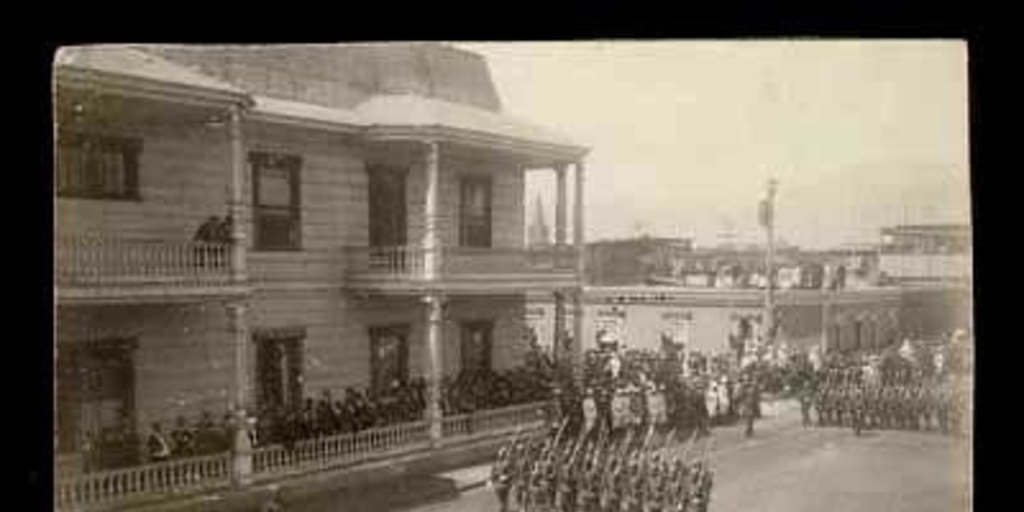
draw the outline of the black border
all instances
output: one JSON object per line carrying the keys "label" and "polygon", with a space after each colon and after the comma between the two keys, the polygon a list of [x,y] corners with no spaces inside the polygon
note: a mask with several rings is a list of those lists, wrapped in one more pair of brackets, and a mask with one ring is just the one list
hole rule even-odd
{"label": "black border", "polygon": [[[60,45],[102,42],[325,42],[407,40],[538,40],[706,38],[930,38],[966,39],[969,43],[972,183],[975,266],[975,331],[978,341],[975,439],[989,439],[988,444],[975,444],[975,501],[985,511],[984,502],[1000,503],[991,492],[999,478],[1013,477],[1017,471],[1002,472],[984,463],[995,461],[996,443],[1016,444],[1013,431],[997,437],[992,427],[1014,425],[1016,384],[999,382],[1000,376],[1015,375],[1013,350],[1020,350],[1019,327],[998,322],[1014,318],[1014,296],[1003,296],[994,288],[999,280],[1012,282],[1017,276],[1002,270],[1018,267],[1012,245],[1013,223],[1020,214],[998,209],[999,193],[1015,194],[1016,188],[995,182],[1017,172],[1011,160],[999,173],[985,152],[993,132],[991,114],[998,109],[990,90],[997,81],[990,55],[990,27],[978,1],[957,3],[889,1],[828,2],[665,2],[660,4],[590,0],[549,2],[468,3],[461,5],[383,3],[327,9],[297,5],[291,8],[278,4],[227,6],[219,11],[208,5],[190,6],[179,4],[152,9],[100,10],[92,6],[54,6],[37,28],[47,35],[5,54],[10,58],[27,60],[6,80],[26,88],[7,96],[6,106],[23,109],[27,123],[6,123],[15,138],[8,150],[27,161],[9,164],[7,176],[19,181],[8,185],[7,204],[15,206],[6,218],[15,229],[6,254],[18,259],[5,267],[18,285],[11,297],[19,309],[7,318],[18,328],[7,336],[8,360],[6,409],[10,412],[6,440],[15,447],[17,460],[5,462],[15,475],[5,482],[19,492],[24,490],[32,509],[52,510],[52,335],[53,331],[52,260],[52,170],[51,61]],[[36,140],[40,152],[22,151],[19,137]],[[30,325],[20,319],[37,318]],[[24,222],[27,212],[35,222]],[[995,403],[995,392],[1005,399]]]}

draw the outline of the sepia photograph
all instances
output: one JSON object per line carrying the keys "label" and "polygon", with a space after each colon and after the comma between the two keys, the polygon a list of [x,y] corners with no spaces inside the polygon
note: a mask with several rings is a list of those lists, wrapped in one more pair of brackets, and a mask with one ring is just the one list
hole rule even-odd
{"label": "sepia photograph", "polygon": [[84,44],[59,47],[53,57],[53,506],[57,512],[962,512],[973,510],[975,340],[968,44],[956,39],[776,39],[389,42],[318,44]]}

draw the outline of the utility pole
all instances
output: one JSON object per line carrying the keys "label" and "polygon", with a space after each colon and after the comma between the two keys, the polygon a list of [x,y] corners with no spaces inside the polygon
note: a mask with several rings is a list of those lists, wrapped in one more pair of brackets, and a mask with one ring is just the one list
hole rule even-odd
{"label": "utility pole", "polygon": [[766,233],[766,259],[765,263],[766,279],[764,307],[764,343],[766,348],[774,347],[775,327],[775,299],[774,295],[775,279],[774,261],[775,257],[774,222],[774,204],[777,184],[777,180],[773,178],[768,181],[766,198],[762,201],[760,211],[761,223]]}

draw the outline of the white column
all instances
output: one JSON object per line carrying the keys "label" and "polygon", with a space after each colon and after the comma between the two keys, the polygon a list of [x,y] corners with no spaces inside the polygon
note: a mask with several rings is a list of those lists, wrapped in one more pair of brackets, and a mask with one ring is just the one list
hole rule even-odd
{"label": "white column", "polygon": [[252,467],[252,447],[249,435],[250,424],[247,412],[248,393],[249,387],[247,353],[249,341],[249,331],[247,317],[247,305],[241,302],[231,302],[226,307],[229,318],[234,353],[233,398],[235,421],[235,428],[232,453],[232,484],[238,486],[247,484],[251,481]]}
{"label": "white column", "polygon": [[566,325],[565,318],[566,314],[565,301],[565,292],[558,291],[553,294],[554,298],[554,330],[552,340],[552,347],[555,358],[560,361],[566,356],[563,352],[564,335],[566,331]]}
{"label": "white column", "polygon": [[230,126],[231,136],[231,171],[229,209],[233,220],[231,236],[232,241],[231,266],[232,282],[241,283],[247,281],[246,256],[247,252],[246,231],[248,220],[246,213],[247,203],[244,198],[244,186],[247,173],[247,165],[241,108],[237,106],[232,109]]}
{"label": "white column", "polygon": [[555,167],[557,188],[555,218],[555,242],[556,246],[561,247],[566,244],[567,226],[567,169],[567,164],[559,164]]}
{"label": "white column", "polygon": [[426,172],[424,222],[424,227],[422,244],[424,251],[424,277],[429,280],[437,279],[441,266],[440,239],[438,229],[440,174],[439,163],[439,144],[435,141],[427,141],[425,162]]}
{"label": "white column", "polygon": [[442,437],[442,424],[443,412],[441,406],[441,384],[443,373],[443,319],[444,298],[438,294],[431,294],[424,297],[426,317],[426,342],[427,392],[426,419],[429,424],[429,431],[432,444],[436,445]]}
{"label": "white column", "polygon": [[583,289],[585,282],[585,257],[586,253],[584,231],[584,181],[585,169],[582,159],[576,163],[575,168],[574,235],[574,245],[577,252],[576,269],[578,287],[574,297],[574,340],[571,348],[574,373],[579,380],[582,376],[584,325],[583,300]]}

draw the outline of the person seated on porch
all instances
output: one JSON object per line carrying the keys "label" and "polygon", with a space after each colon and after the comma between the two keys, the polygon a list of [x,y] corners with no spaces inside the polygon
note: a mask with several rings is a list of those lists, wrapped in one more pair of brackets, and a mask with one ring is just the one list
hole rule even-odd
{"label": "person seated on porch", "polygon": [[195,451],[194,441],[195,437],[185,418],[179,415],[175,421],[175,428],[171,433],[171,438],[173,445],[172,450],[172,454],[174,458],[185,457],[193,455]]}
{"label": "person seated on porch", "polygon": [[147,452],[149,460],[156,462],[160,462],[168,460],[171,454],[170,449],[170,445],[162,430],[162,425],[158,422],[153,422],[147,441]]}
{"label": "person seated on porch", "polygon": [[196,426],[194,441],[195,455],[207,455],[221,452],[223,447],[223,438],[224,434],[217,425],[215,425],[210,411],[204,409]]}

